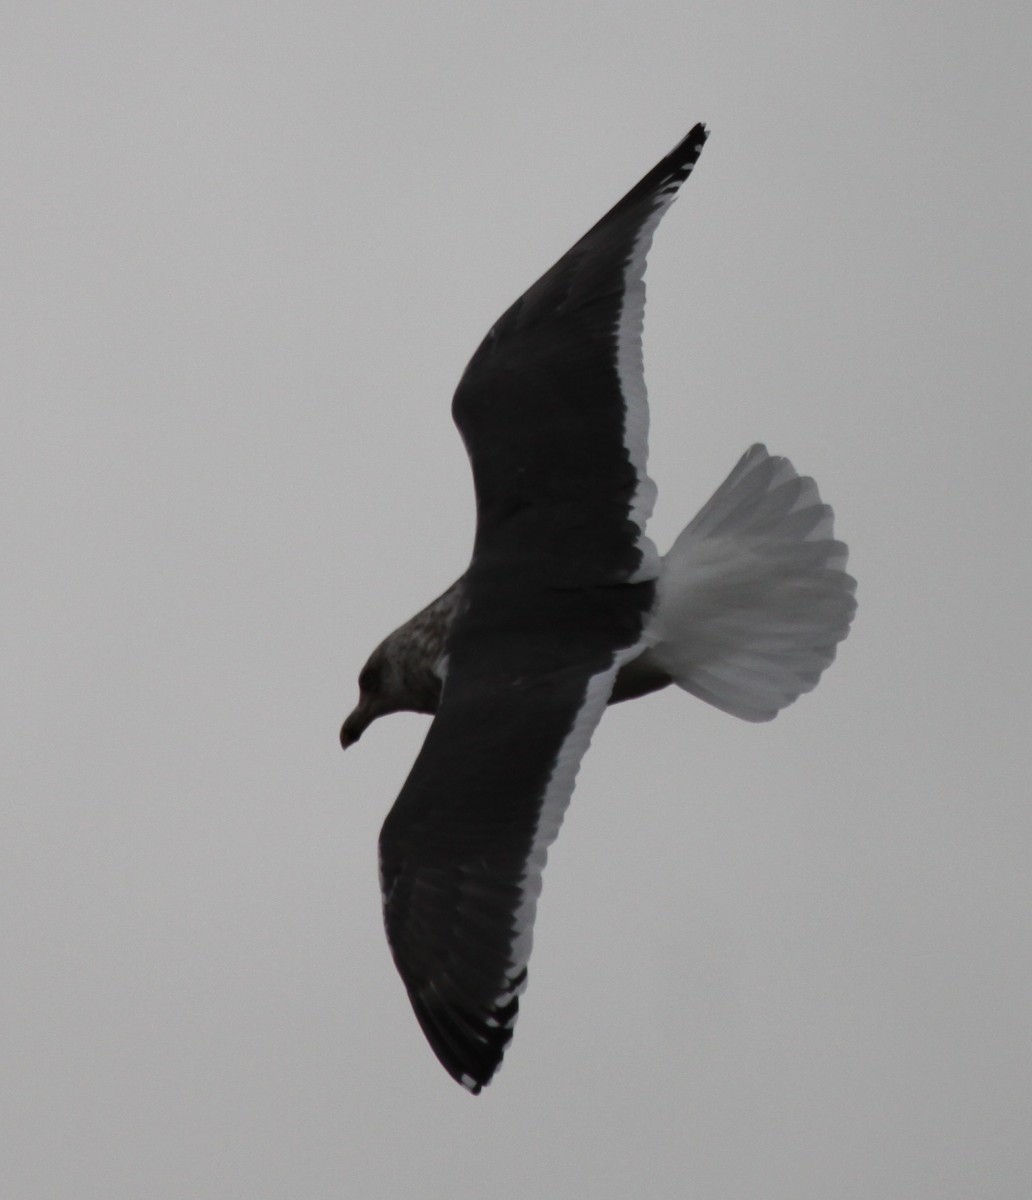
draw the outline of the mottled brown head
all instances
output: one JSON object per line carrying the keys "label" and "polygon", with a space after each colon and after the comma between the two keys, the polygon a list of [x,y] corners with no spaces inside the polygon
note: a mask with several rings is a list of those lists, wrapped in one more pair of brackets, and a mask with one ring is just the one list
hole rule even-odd
{"label": "mottled brown head", "polygon": [[451,626],[461,602],[462,588],[460,579],[442,595],[391,634],[373,651],[359,675],[359,702],[343,724],[340,734],[341,745],[346,749],[360,738],[365,730],[377,717],[402,710],[435,714],[439,702],[446,664],[446,645]]}
{"label": "mottled brown head", "polygon": [[395,672],[387,653],[386,641],[375,650],[359,674],[359,703],[343,723],[340,733],[341,746],[346,749],[359,739],[370,723],[378,717],[407,707],[396,685]]}

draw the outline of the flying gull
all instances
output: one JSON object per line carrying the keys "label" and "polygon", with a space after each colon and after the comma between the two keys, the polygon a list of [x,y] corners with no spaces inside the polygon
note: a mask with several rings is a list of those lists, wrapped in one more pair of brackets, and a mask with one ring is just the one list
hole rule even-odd
{"label": "flying gull", "polygon": [[379,858],[386,935],[419,1023],[445,1070],[474,1094],[491,1080],[512,1037],[519,996],[526,986],[535,910],[548,848],[558,833],[582,757],[606,705],[674,684],[740,719],[763,722],[817,684],[853,619],[855,582],[845,573],[847,546],[833,538],[832,513],[812,481],[758,444],[749,449],[662,560],[644,532],[656,491],[646,472],[648,416],[641,347],[645,261],[655,228],[698,159],[708,132],[699,124],[494,324],[466,368],[454,396],[452,412],[471,461],[478,514],[471,562],[462,578],[374,649],[359,677],[360,702],[341,727],[341,742],[348,748],[376,717],[403,709],[435,714],[420,753],[381,831]]}

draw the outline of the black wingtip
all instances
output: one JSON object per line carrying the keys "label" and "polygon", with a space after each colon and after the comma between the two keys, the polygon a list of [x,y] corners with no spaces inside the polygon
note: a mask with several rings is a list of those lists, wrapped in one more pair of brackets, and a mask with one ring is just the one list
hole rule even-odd
{"label": "black wingtip", "polygon": [[479,1095],[497,1073],[512,1037],[518,1009],[518,996],[512,996],[487,1019],[449,1007],[433,998],[418,994],[409,994],[416,1017],[433,1051],[449,1075],[472,1095]]}
{"label": "black wingtip", "polygon": [[675,146],[671,151],[645,178],[667,175],[679,185],[686,179],[695,165],[709,136],[709,129],[701,122],[695,125]]}
{"label": "black wingtip", "polygon": [[676,193],[695,167],[709,134],[707,127],[700,121],[663,158],[592,227],[578,245],[586,243],[598,232],[644,203],[653,206]]}

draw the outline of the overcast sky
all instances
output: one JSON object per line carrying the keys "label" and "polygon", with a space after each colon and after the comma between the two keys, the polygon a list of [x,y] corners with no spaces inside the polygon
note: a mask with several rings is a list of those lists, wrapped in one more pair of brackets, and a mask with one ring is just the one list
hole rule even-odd
{"label": "overcast sky", "polygon": [[[0,875],[1,1193],[18,1199],[266,1200],[698,1197],[707,1200],[1026,1200],[1032,1192],[1032,846],[1029,484],[1031,15],[1027,5],[648,2],[33,3],[8,0],[0,22],[2,721]],[[657,233],[649,267],[645,342],[659,501],[651,532],[663,550],[753,440],[818,478],[860,583],[858,621],[820,687],[768,726],[749,726],[671,690],[609,712],[598,729],[545,877],[528,990],[503,1071],[478,1100],[446,1077],[419,1032],[382,935],[375,839],[427,727],[411,714],[380,723],[345,757],[335,739],[371,646],[464,570],[473,529],[472,484],[448,406],[463,365],[494,318],[699,119],[713,130],[700,164]]]}

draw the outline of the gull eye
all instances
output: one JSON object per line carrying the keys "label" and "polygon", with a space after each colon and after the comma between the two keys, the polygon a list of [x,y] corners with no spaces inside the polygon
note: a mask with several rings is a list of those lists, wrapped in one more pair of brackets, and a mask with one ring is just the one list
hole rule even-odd
{"label": "gull eye", "polygon": [[362,692],[367,692],[372,693],[378,691],[380,686],[380,672],[378,668],[373,666],[366,666],[360,673],[358,680],[359,687]]}

